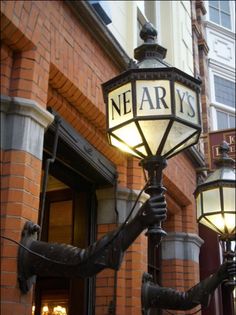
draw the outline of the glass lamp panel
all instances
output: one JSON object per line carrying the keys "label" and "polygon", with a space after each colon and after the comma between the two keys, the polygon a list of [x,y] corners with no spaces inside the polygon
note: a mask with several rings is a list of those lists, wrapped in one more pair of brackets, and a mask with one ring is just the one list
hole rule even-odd
{"label": "glass lamp panel", "polygon": [[182,119],[183,119],[194,124],[199,124],[198,106],[197,97],[197,93],[193,90],[190,89],[182,84],[176,82],[175,85],[175,95],[176,111],[176,115]]}
{"label": "glass lamp panel", "polygon": [[[167,155],[168,157],[168,152],[174,148],[179,144],[196,132],[196,129],[194,129],[181,123],[175,121],[172,126],[163,149],[161,155]],[[183,144],[181,146],[183,150],[185,148],[185,144]],[[189,141],[191,141],[191,139],[189,140],[187,140],[187,145],[189,145]],[[175,149],[178,150],[180,151],[179,147]]]}
{"label": "glass lamp panel", "polygon": [[[222,173],[221,178],[223,178],[225,180],[230,180],[235,181],[236,177],[235,170],[233,168],[225,167],[223,169],[221,168]],[[235,190],[235,187],[234,188]]]}
{"label": "glass lamp panel", "polygon": [[139,158],[142,156],[140,156],[136,153],[123,143],[115,138],[111,136],[110,137],[110,141],[113,146],[116,147],[121,150],[125,152],[133,155]]}
{"label": "glass lamp panel", "polygon": [[201,221],[201,223],[206,225],[212,229],[218,232],[219,233],[224,234],[225,232],[225,221],[222,215],[223,214],[216,214],[212,215],[204,216],[211,222],[210,226],[207,220],[205,220]]}
{"label": "glass lamp panel", "polygon": [[220,190],[216,188],[217,189],[213,189],[205,191],[202,192],[203,200],[203,210],[205,215],[208,213],[217,212],[221,212],[220,195]]}
{"label": "glass lamp panel", "polygon": [[144,146],[142,146],[137,148],[136,149],[136,150],[145,156],[148,156],[146,149]]}
{"label": "glass lamp panel", "polygon": [[198,222],[206,226],[212,230],[217,232],[218,233],[220,232],[216,229],[217,228],[210,223],[212,222],[208,222],[204,217]]}
{"label": "glass lamp panel", "polygon": [[171,103],[170,86],[170,82],[167,80],[136,80],[136,96],[137,116],[141,117],[148,116],[154,116],[171,115]]}
{"label": "glass lamp panel", "polygon": [[219,168],[217,169],[211,174],[209,176],[206,180],[205,182],[207,183],[210,182],[224,180],[229,180],[233,182],[235,179],[235,173],[234,169],[227,167],[222,167],[224,168]]}
{"label": "glass lamp panel", "polygon": [[213,173],[208,176],[205,182],[206,183],[210,182],[209,183],[216,181],[219,181],[222,177],[222,169],[220,168],[218,169],[216,169]]}
{"label": "glass lamp panel", "polygon": [[[173,151],[167,156],[168,158],[179,152],[180,152],[186,148],[196,143],[198,138],[199,134],[196,134],[196,135],[192,137],[187,141]],[[200,131],[199,132],[200,134]]]}
{"label": "glass lamp panel", "polygon": [[133,147],[142,144],[143,142],[136,125],[134,122],[133,122],[118,129],[112,131],[112,134],[119,138],[121,140],[126,144],[131,147]]}
{"label": "glass lamp panel", "polygon": [[132,98],[132,90],[131,83],[128,83],[112,91],[108,94],[108,127],[111,128],[119,125],[131,119],[132,119],[133,115]]}
{"label": "glass lamp panel", "polygon": [[224,205],[224,211],[227,212],[236,212],[235,193],[235,187],[223,187]]}
{"label": "glass lamp panel", "polygon": [[169,121],[167,120],[158,120],[150,121],[146,120],[148,121],[139,121],[139,124],[147,143],[153,155],[155,155],[164,135],[166,131]]}
{"label": "glass lamp panel", "polygon": [[224,219],[226,227],[227,227],[228,233],[232,233],[235,229],[236,223],[236,214],[235,212],[230,214],[226,213],[224,215]]}

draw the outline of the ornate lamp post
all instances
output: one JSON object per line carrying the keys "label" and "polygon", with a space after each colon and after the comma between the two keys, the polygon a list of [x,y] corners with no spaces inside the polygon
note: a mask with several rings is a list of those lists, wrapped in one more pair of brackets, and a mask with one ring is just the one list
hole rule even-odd
{"label": "ornate lamp post", "polygon": [[[129,69],[102,85],[107,113],[107,133],[110,144],[140,159],[140,164],[148,173],[148,185],[145,192],[151,195],[158,193],[163,193],[165,189],[162,185],[162,171],[167,165],[166,160],[197,143],[201,132],[199,95],[201,82],[180,70],[170,66],[163,60],[167,50],[156,43],[157,32],[150,23],[146,23],[140,33],[140,37],[144,40],[143,44],[134,50],[134,57],[139,61],[136,63],[132,62]],[[149,249],[155,247],[165,233],[162,229],[160,223],[154,226],[150,226],[147,232],[149,239]],[[149,254],[149,265],[154,265],[151,252]]]}
{"label": "ornate lamp post", "polygon": [[202,184],[198,185],[195,193],[197,204],[197,216],[198,222],[205,225],[219,234],[221,239],[226,241],[231,239],[236,234],[236,222],[235,199],[235,179],[234,160],[228,156],[229,148],[228,143],[223,142],[219,149],[221,155],[219,159],[215,161],[217,168]]}
{"label": "ornate lamp post", "polygon": [[[215,231],[219,235],[219,239],[222,244],[224,261],[229,261],[235,259],[235,250],[231,250],[232,241],[236,241],[236,224],[235,191],[236,187],[235,183],[235,171],[234,167],[235,161],[228,156],[229,148],[228,143],[224,142],[220,145],[219,152],[220,150],[220,158],[214,161],[217,168],[202,184],[198,185],[195,194],[197,202],[197,216],[198,222]],[[236,281],[234,277],[224,283],[224,290],[226,294],[226,299],[229,301],[227,307],[227,314],[233,313],[230,309],[234,308],[230,300],[231,298],[231,292],[236,285]]]}
{"label": "ornate lamp post", "polygon": [[198,222],[215,231],[219,236],[223,244],[223,248],[225,249],[224,254],[225,259],[231,259],[236,254],[231,251],[231,241],[235,240],[236,232],[236,221],[235,198],[235,169],[233,168],[235,161],[228,156],[229,148],[228,143],[223,142],[219,149],[221,155],[219,159],[215,161],[217,168],[203,183],[198,186],[195,192],[197,203],[197,216]]}

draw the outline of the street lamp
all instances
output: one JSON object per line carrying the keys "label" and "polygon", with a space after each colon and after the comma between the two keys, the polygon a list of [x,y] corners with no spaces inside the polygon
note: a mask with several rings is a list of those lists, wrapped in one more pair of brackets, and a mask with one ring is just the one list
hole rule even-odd
{"label": "street lamp", "polygon": [[197,216],[198,222],[205,225],[216,232],[224,238],[231,237],[236,233],[235,210],[235,179],[234,160],[228,156],[229,148],[228,143],[223,142],[219,149],[221,155],[219,159],[215,161],[217,168],[203,183],[197,186],[195,193],[197,204]]}
{"label": "street lamp", "polygon": [[[219,146],[220,158],[214,161],[217,168],[202,184],[199,184],[195,192],[197,204],[197,218],[198,222],[215,231],[220,237],[221,242],[222,240],[224,251],[224,256],[225,260],[231,260],[236,254],[231,250],[231,241],[235,240],[236,228],[235,192],[235,174],[234,165],[235,161],[228,156],[229,148],[228,143],[224,142]],[[227,285],[235,285],[236,281],[229,281]]]}
{"label": "street lamp", "polygon": [[[162,185],[162,171],[166,166],[166,160],[193,145],[197,143],[201,132],[199,95],[200,93],[200,81],[185,73],[180,70],[170,66],[163,60],[166,55],[166,49],[156,43],[155,39],[157,34],[151,23],[146,23],[143,27],[140,33],[140,37],[144,40],[143,44],[134,50],[134,56],[138,63],[131,62],[131,67],[126,71],[102,85],[107,114],[107,133],[110,144],[140,159],[140,165],[148,172],[149,182],[145,192],[152,195],[158,192],[163,194],[164,188]],[[147,234],[154,238],[157,244],[166,233],[162,230],[161,223],[149,228]]]}
{"label": "street lamp", "polygon": [[[201,184],[199,184],[195,192],[197,204],[197,218],[198,222],[206,226],[217,233],[223,249],[223,257],[224,261],[232,261],[235,257],[235,249],[231,250],[232,241],[236,241],[236,220],[235,197],[235,171],[234,167],[235,161],[228,156],[229,148],[228,143],[224,142],[219,146],[220,157],[215,162],[217,169]],[[232,291],[236,285],[236,281],[234,277],[232,277],[224,282],[222,293],[224,297],[223,299],[224,303],[223,304],[224,314],[233,314],[233,309],[235,309],[235,305],[232,301]]]}

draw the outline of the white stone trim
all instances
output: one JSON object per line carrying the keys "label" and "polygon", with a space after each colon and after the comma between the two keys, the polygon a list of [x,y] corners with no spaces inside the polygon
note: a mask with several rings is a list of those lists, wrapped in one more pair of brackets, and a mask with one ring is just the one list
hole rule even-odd
{"label": "white stone trim", "polygon": [[[97,219],[97,224],[102,224],[123,223],[127,217],[131,210],[134,203],[138,196],[140,191],[136,190],[130,190],[132,189],[118,187],[116,194],[117,203],[118,219],[115,210],[115,192],[114,188],[98,189],[96,192],[98,202]],[[132,217],[136,214],[142,203],[143,203],[147,200],[149,196],[143,192],[135,209],[133,213]]]}
{"label": "white stone trim", "polygon": [[35,101],[17,97],[11,97],[0,95],[1,103],[0,102],[1,125],[1,140],[0,147],[4,150],[19,150],[27,152],[33,155],[40,160],[42,159],[44,134],[45,129],[53,122],[54,116],[40,106]]}
{"label": "white stone trim", "polygon": [[18,97],[11,97],[3,95],[0,95],[0,111],[5,113],[9,115],[10,114],[15,114],[24,116],[29,117],[33,119],[40,124],[43,128],[47,128],[53,121],[54,120],[54,116],[49,112],[40,106],[36,101],[29,99]]}
{"label": "white stone trim", "polygon": [[162,240],[161,246],[162,250],[162,259],[167,260],[174,259],[185,260],[189,260],[193,261],[197,263],[199,262],[199,254],[201,245],[205,242],[196,234],[181,232],[169,232]]}

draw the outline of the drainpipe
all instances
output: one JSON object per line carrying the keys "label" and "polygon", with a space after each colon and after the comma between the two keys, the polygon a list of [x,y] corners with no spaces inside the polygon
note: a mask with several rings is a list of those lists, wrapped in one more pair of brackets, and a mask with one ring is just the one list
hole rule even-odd
{"label": "drainpipe", "polygon": [[39,240],[41,240],[42,235],[42,230],[44,218],[45,206],[46,193],[48,180],[49,170],[50,164],[54,163],[56,158],[56,154],[57,150],[59,133],[59,128],[61,123],[61,119],[60,117],[56,115],[55,118],[55,134],[53,147],[52,156],[46,160],[45,170],[43,179],[42,188],[41,203],[41,207],[40,224],[39,224],[41,228],[39,232]]}

